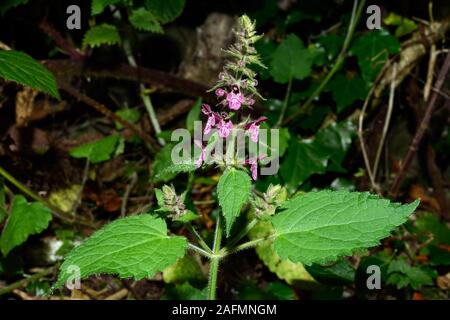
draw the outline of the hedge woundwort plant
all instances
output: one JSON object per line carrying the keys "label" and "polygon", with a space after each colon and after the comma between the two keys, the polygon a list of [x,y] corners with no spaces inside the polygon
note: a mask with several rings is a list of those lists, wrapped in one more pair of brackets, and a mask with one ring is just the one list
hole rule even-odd
{"label": "hedge woundwort plant", "polygon": [[[251,181],[257,179],[259,161],[269,155],[251,153],[239,158],[239,144],[247,138],[254,143],[258,142],[261,123],[267,120],[264,116],[253,120],[250,116],[241,121],[242,110],[250,111],[257,98],[262,98],[257,91],[256,73],[248,67],[253,64],[262,64],[253,45],[261,37],[255,33],[255,24],[246,16],[242,16],[235,31],[236,43],[225,52],[230,58],[213,89],[218,101],[217,106],[203,105],[202,112],[207,119],[203,134],[210,137],[206,146],[196,139],[195,144],[201,149],[200,154],[189,164],[184,163],[171,165],[171,170],[178,172],[185,171],[192,176],[194,170],[214,165],[222,171],[217,187],[218,202],[221,210],[217,215],[213,242],[208,244],[190,222],[197,216],[188,209],[184,201],[190,189],[179,195],[172,186],[164,186],[156,191],[159,208],[152,213],[119,219],[105,226],[68,254],[60,269],[60,273],[55,288],[60,287],[77,276],[83,278],[93,274],[107,273],[137,279],[150,277],[172,265],[189,250],[209,259],[208,299],[216,299],[218,271],[222,260],[233,253],[259,245],[264,242],[272,243],[275,251],[281,258],[304,264],[329,262],[362,249],[377,245],[381,239],[387,237],[393,229],[405,222],[418,205],[418,201],[404,206],[368,193],[324,190],[311,192],[286,199],[286,189],[279,185],[270,185],[265,193],[255,192]],[[251,229],[261,220],[269,221],[274,229],[269,236],[248,241],[243,240]],[[169,235],[165,219],[170,219],[184,225],[192,234],[192,241],[183,236]],[[250,218],[246,225],[233,228],[236,218],[247,211]],[[227,139],[224,157],[215,147],[222,144],[220,139]],[[216,151],[212,152],[211,144]]]}

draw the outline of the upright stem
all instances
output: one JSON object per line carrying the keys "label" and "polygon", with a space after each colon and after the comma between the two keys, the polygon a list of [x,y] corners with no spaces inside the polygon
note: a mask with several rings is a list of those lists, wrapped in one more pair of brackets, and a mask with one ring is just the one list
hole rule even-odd
{"label": "upright stem", "polygon": [[216,295],[217,281],[219,264],[221,256],[219,255],[220,250],[220,246],[222,238],[222,228],[221,217],[220,212],[217,218],[215,233],[214,238],[213,251],[213,255],[211,255],[210,266],[208,286],[208,300],[216,300]]}
{"label": "upright stem", "polygon": [[256,218],[255,218],[249,222],[246,226],[237,233],[234,237],[229,240],[226,247],[229,248],[233,248],[235,244],[237,244],[241,239],[245,237],[252,228],[258,223],[258,219]]}
{"label": "upright stem", "polygon": [[288,106],[291,94],[292,82],[294,80],[290,76],[288,84],[284,101],[281,112],[280,113],[279,118],[276,124],[276,127],[278,127],[282,124],[284,116]]}
{"label": "upright stem", "polygon": [[325,88],[328,83],[333,77],[335,73],[339,70],[343,63],[347,54],[347,51],[350,45],[357,23],[358,22],[365,4],[365,0],[361,0],[358,6],[358,0],[354,0],[353,8],[348,30],[341,51],[336,59],[335,63],[333,67],[324,79],[305,103],[295,112],[283,121],[283,126],[291,122],[299,115],[307,111],[316,97],[318,97]]}
{"label": "upright stem", "polygon": [[[156,135],[160,134],[161,130],[156,114],[149,95],[146,91],[144,83],[140,83],[140,92],[141,98],[149,115],[150,120]],[[123,48],[127,57],[129,64],[133,67],[138,68],[137,63],[132,51],[130,43],[128,39],[125,36],[123,39]],[[114,16],[121,21],[122,18],[119,10],[114,12]],[[157,139],[160,144],[164,146],[165,142],[163,138],[158,137]],[[114,5],[110,7],[114,10]]]}

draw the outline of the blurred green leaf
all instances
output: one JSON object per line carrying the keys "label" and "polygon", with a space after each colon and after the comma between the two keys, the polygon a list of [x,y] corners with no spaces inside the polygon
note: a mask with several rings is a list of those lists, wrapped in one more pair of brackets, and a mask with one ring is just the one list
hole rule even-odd
{"label": "blurred green leaf", "polygon": [[202,104],[202,99],[198,98],[194,104],[189,111],[189,112],[186,119],[186,127],[189,131],[193,131],[194,129],[194,125],[195,121],[200,121],[201,108]]}
{"label": "blurred green leaf", "polygon": [[410,265],[404,257],[400,257],[400,258],[391,262],[388,268],[388,276],[387,283],[390,284],[396,285],[397,289],[400,289],[405,287],[410,286],[415,290],[417,290],[426,285],[433,285],[433,278],[437,275],[435,271],[418,267],[414,267]]}
{"label": "blurred green leaf", "polygon": [[9,10],[12,8],[16,7],[23,4],[27,4],[30,0],[2,0],[2,3],[0,3],[0,13],[3,15]]}
{"label": "blurred green leaf", "polygon": [[318,39],[318,43],[324,48],[326,52],[326,56],[329,61],[333,60],[340,51],[343,45],[344,39],[344,37],[338,35],[330,34],[328,35],[322,36]]}
{"label": "blurred green leaf", "polygon": [[140,9],[133,10],[129,16],[129,20],[132,26],[137,29],[140,30],[152,32],[161,34],[163,33],[163,29],[161,25],[157,19],[152,12],[143,8],[138,8]]}
{"label": "blurred green leaf", "polygon": [[345,172],[345,169],[340,166],[352,142],[352,138],[355,132],[355,127],[353,123],[349,121],[345,121],[340,123],[334,123],[318,131],[316,135],[315,139],[307,139],[301,140],[295,139],[291,139],[286,156],[282,162],[280,170],[280,174],[290,191],[294,191],[313,174],[322,174],[329,170],[339,172]]}
{"label": "blurred green leaf", "polygon": [[125,1],[123,0],[92,0],[91,10],[91,14],[92,16],[95,15],[102,13],[107,6],[110,5],[116,4]]}
{"label": "blurred green leaf", "polygon": [[328,155],[315,145],[314,140],[305,140],[291,139],[286,156],[282,162],[280,169],[280,175],[290,191],[293,192],[305,181],[313,174],[326,172],[328,161]]}
{"label": "blurred green leaf", "polygon": [[310,50],[304,47],[303,43],[300,38],[293,34],[289,34],[286,38],[277,48],[273,56],[270,66],[270,72],[273,77],[275,82],[282,83],[287,83],[291,79],[296,79],[300,80],[305,78],[311,74],[312,56]]}
{"label": "blurred green leaf", "polygon": [[81,145],[75,148],[70,151],[70,155],[75,158],[87,158],[90,162],[94,164],[106,161],[110,159],[113,153],[116,149],[117,142],[118,142],[120,137],[117,133],[99,140]]}
{"label": "blurred green leaf", "polygon": [[439,218],[436,214],[430,213],[425,213],[417,217],[416,226],[419,232],[427,233],[431,233],[433,236],[432,244],[443,244],[450,245],[450,229],[445,223],[441,222]]}
{"label": "blurred green leaf", "polygon": [[170,22],[174,20],[179,16],[180,16],[183,11],[185,4],[185,0],[145,0],[145,7],[153,13],[157,18],[160,21],[164,24]]}
{"label": "blurred green leaf", "polygon": [[350,78],[343,74],[339,74],[333,78],[329,85],[329,89],[331,90],[333,98],[336,103],[337,107],[337,113],[340,113],[350,106],[354,101],[359,100],[364,100],[366,96],[367,92],[365,82],[358,76],[354,76]]}
{"label": "blurred green leaf", "polygon": [[313,264],[310,266],[305,266],[306,270],[313,276],[315,280],[319,281],[321,283],[332,286],[349,284],[353,283],[355,276],[355,271],[351,264],[345,259],[341,259],[329,266],[324,266],[317,264]]}
{"label": "blurred green leaf", "polygon": [[163,300],[206,300],[207,296],[207,288],[200,290],[192,286],[188,283],[184,283],[179,285],[173,286],[167,286],[164,293],[162,297]]}
{"label": "blurred green leaf", "polygon": [[386,62],[390,54],[395,54],[399,52],[400,48],[400,44],[396,38],[384,30],[377,30],[375,31],[371,31],[357,38],[350,50],[350,53],[357,56],[363,79],[367,82],[371,82],[378,74]]}
{"label": "blurred green leaf", "polygon": [[6,256],[12,249],[26,241],[29,236],[34,234],[38,234],[47,228],[52,218],[51,211],[42,204],[38,202],[28,203],[25,197],[20,195],[14,197],[10,216],[0,238],[0,246],[2,253]]}
{"label": "blurred green leaf", "polygon": [[385,25],[390,25],[397,26],[395,33],[396,38],[397,37],[401,37],[410,33],[414,31],[418,28],[417,24],[412,20],[401,16],[393,12],[391,12],[384,20]]}
{"label": "blurred green leaf", "polygon": [[85,34],[82,43],[83,48],[86,48],[88,46],[93,47],[97,47],[103,45],[112,45],[119,44],[121,40],[119,33],[117,29],[114,25],[103,23],[104,24],[97,25],[90,28]]}
{"label": "blurred green leaf", "polygon": [[205,275],[203,273],[201,267],[198,262],[192,255],[186,254],[183,258],[179,259],[176,263],[166,268],[163,272],[163,279],[165,283],[170,283],[181,284],[185,282],[195,285],[201,284],[206,281]]}
{"label": "blurred green leaf", "polygon": [[[115,112],[116,114],[127,121],[131,123],[135,123],[139,121],[141,115],[140,114],[138,110],[134,108],[124,108]],[[115,125],[116,129],[120,130],[124,128],[122,124],[118,122],[115,122]]]}

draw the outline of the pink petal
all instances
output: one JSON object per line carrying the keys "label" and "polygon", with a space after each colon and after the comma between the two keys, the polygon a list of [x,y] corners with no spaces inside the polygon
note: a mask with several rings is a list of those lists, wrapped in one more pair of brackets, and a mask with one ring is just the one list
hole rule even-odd
{"label": "pink petal", "polygon": [[252,179],[255,180],[257,179],[257,161],[254,161],[251,165],[251,169],[250,169],[251,171]]}

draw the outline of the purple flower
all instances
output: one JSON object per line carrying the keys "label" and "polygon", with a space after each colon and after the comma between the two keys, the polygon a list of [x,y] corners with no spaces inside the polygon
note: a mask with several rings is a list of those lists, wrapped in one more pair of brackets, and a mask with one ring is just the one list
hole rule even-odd
{"label": "purple flower", "polygon": [[201,153],[199,158],[195,161],[196,168],[200,168],[205,160],[206,158],[206,150],[203,146],[201,142],[197,140],[194,140],[194,144],[200,148],[201,148]]}
{"label": "purple flower", "polygon": [[215,93],[217,97],[219,97],[223,96],[226,92],[224,89],[220,88],[219,88],[215,90]]}
{"label": "purple flower", "polygon": [[204,135],[210,134],[209,133],[216,123],[216,120],[214,114],[211,113],[208,117],[206,125],[204,129]]}
{"label": "purple flower", "polygon": [[227,94],[226,99],[228,103],[230,109],[234,110],[238,110],[241,106],[241,105],[244,101],[245,100],[243,95],[240,93],[236,93],[232,92]]}
{"label": "purple flower", "polygon": [[259,138],[259,132],[260,124],[268,119],[265,117],[261,117],[254,121],[253,121],[246,125],[247,132],[249,133],[250,137],[250,138],[253,142],[257,143]]}
{"label": "purple flower", "polygon": [[264,154],[257,157],[252,157],[245,161],[246,164],[251,166],[250,167],[251,175],[253,180],[255,180],[257,179],[258,161],[266,157],[266,155]]}
{"label": "purple flower", "polygon": [[233,125],[231,121],[226,121],[223,119],[221,119],[217,126],[218,130],[218,133],[221,138],[227,138],[233,128]]}
{"label": "purple flower", "polygon": [[219,115],[212,111],[210,106],[207,104],[203,104],[202,107],[202,111],[204,114],[208,116],[207,122],[204,130],[204,134],[207,135],[216,124],[216,122],[220,120],[221,119]]}
{"label": "purple flower", "polygon": [[202,107],[202,113],[204,113],[206,115],[210,115],[212,112],[211,107],[207,104],[203,104]]}
{"label": "purple flower", "polygon": [[257,168],[258,170],[257,163],[258,159],[255,157],[256,158],[251,158],[246,161],[250,166],[251,175],[253,180],[256,180],[257,178]]}
{"label": "purple flower", "polygon": [[248,106],[252,106],[255,102],[255,100],[251,97],[249,98],[247,98],[247,102],[246,102]]}

